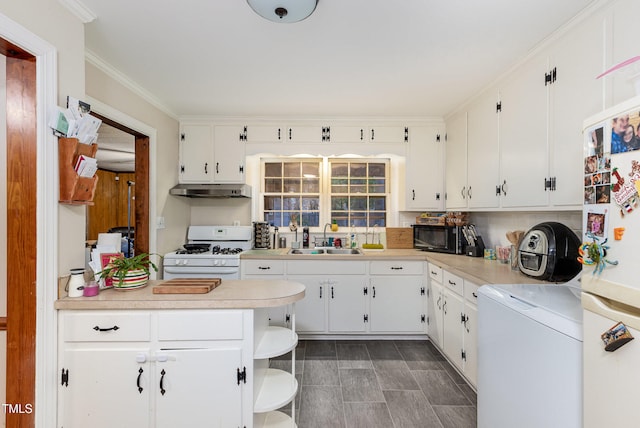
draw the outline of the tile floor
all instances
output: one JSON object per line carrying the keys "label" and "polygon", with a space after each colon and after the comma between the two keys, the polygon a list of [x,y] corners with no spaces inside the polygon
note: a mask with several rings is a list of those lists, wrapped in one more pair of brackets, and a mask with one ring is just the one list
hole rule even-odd
{"label": "tile floor", "polygon": [[[476,394],[429,341],[372,340],[309,340],[300,342],[296,350],[296,374],[299,384],[299,391],[296,398],[296,420],[298,428],[361,428],[412,428],[463,428],[476,427]],[[271,366],[291,371],[290,354],[271,361]]]}

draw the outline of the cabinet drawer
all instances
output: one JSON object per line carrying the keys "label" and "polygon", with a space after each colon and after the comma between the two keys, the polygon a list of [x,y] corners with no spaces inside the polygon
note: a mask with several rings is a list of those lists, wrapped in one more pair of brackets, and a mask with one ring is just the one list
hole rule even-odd
{"label": "cabinet drawer", "polygon": [[477,301],[478,291],[479,286],[475,283],[465,280],[464,285],[464,291],[465,299],[468,301],[477,305]]}
{"label": "cabinet drawer", "polygon": [[284,275],[284,260],[241,260],[241,268],[243,275]]}
{"label": "cabinet drawer", "polygon": [[99,311],[63,313],[63,340],[69,342],[116,342],[139,341],[150,341],[151,316],[149,312],[137,312]]}
{"label": "cabinet drawer", "polygon": [[158,314],[158,340],[163,341],[186,341],[209,340],[231,340],[242,339],[244,327],[243,322],[243,311],[239,310],[189,310],[187,311],[163,311]]}
{"label": "cabinet drawer", "polygon": [[443,285],[447,288],[454,291],[457,295],[463,296],[463,288],[464,282],[462,278],[449,272],[445,270],[443,273]]}
{"label": "cabinet drawer", "polygon": [[361,261],[356,262],[350,261],[343,261],[329,260],[325,261],[319,260],[317,261],[289,261],[287,265],[287,273],[295,275],[311,275],[315,274],[334,275],[365,275],[367,272],[367,261]]}
{"label": "cabinet drawer", "polygon": [[377,261],[371,262],[370,269],[370,273],[373,275],[422,275],[424,272],[424,262],[416,261]]}
{"label": "cabinet drawer", "polygon": [[429,277],[433,280],[439,283],[442,283],[443,279],[443,272],[442,268],[438,266],[431,263],[429,263],[428,266]]}

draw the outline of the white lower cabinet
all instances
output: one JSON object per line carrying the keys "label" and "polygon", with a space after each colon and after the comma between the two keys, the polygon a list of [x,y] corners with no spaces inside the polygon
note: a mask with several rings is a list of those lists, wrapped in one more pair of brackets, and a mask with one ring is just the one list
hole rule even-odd
{"label": "white lower cabinet", "polygon": [[474,387],[477,383],[477,285],[447,271],[436,265],[429,263],[428,267],[429,275],[429,306],[428,333],[431,340],[446,356],[449,361],[458,369]]}
{"label": "white lower cabinet", "polygon": [[369,297],[370,301],[369,322],[369,331],[373,333],[426,333],[426,286],[424,272],[424,262],[416,261],[382,261],[370,263],[370,278]]}
{"label": "white lower cabinet", "polygon": [[427,298],[428,305],[427,332],[430,340],[441,349],[443,345],[443,297],[442,274],[442,268],[429,262],[428,264],[428,274],[429,280]]}
{"label": "white lower cabinet", "polygon": [[[265,419],[291,421],[288,416],[270,413],[291,401],[298,389],[294,374],[267,369],[268,358],[290,352],[298,344],[295,331],[281,327],[268,327],[268,311],[259,309],[197,310],[173,310],[61,311],[59,318],[59,362],[58,427],[70,428],[128,426],[145,427],[207,426],[220,428],[262,426]],[[260,405],[260,396],[269,397],[270,406]]]}
{"label": "white lower cabinet", "polygon": [[332,276],[327,280],[328,300],[329,305],[328,312],[328,331],[334,333],[363,332],[366,330],[366,322],[368,321],[367,308],[367,287],[365,275],[360,275],[356,277],[344,275]]}

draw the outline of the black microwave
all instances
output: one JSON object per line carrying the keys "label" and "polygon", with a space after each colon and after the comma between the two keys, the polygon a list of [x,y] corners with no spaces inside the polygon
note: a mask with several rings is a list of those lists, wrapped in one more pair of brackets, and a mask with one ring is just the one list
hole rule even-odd
{"label": "black microwave", "polygon": [[413,245],[415,249],[419,249],[425,251],[437,252],[455,254],[464,254],[464,237],[460,226],[449,226],[423,225],[417,224],[412,226],[413,230]]}

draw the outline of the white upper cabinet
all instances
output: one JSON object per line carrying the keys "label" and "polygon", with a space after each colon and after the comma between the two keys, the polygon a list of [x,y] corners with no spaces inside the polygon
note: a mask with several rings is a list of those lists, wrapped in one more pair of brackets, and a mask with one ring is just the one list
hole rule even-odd
{"label": "white upper cabinet", "polygon": [[468,202],[467,172],[468,168],[467,155],[467,113],[463,112],[457,114],[449,119],[446,124],[446,133],[445,150],[446,154],[445,173],[446,197],[446,208],[449,210],[466,210]]}
{"label": "white upper cabinet", "polygon": [[181,126],[180,139],[180,150],[179,179],[180,183],[213,183],[214,178],[213,169],[214,160],[213,143],[213,124],[184,124]]}
{"label": "white upper cabinet", "polygon": [[444,152],[443,147],[444,131],[442,127],[436,126],[419,126],[410,128],[410,135],[407,153],[405,189],[406,187],[406,210],[433,210],[442,210],[444,206]]}
{"label": "white upper cabinet", "polygon": [[594,78],[601,72],[602,66],[603,40],[600,31],[594,31],[601,19],[593,18],[577,28],[555,45],[550,55],[551,63],[557,70],[556,79],[550,87],[550,130],[549,134],[550,146],[550,175],[552,189],[549,194],[551,206],[580,206],[583,201],[583,184],[580,179],[583,175],[583,143],[582,129],[584,119],[602,110],[602,81]]}
{"label": "white upper cabinet", "polygon": [[246,127],[235,125],[216,126],[212,123],[181,123],[180,144],[179,183],[245,183],[245,153]]}
{"label": "white upper cabinet", "polygon": [[294,143],[322,143],[326,138],[326,127],[315,125],[310,126],[302,125],[296,125],[287,127],[285,138],[287,142]]}
{"label": "white upper cabinet", "polygon": [[467,186],[468,207],[474,209],[499,208],[500,197],[496,190],[500,182],[500,146],[499,123],[499,96],[497,91],[490,90],[481,96],[469,109],[467,113]]}
{"label": "white upper cabinet", "polygon": [[369,128],[369,141],[372,143],[405,143],[409,141],[409,128],[404,126],[374,126]]}
{"label": "white upper cabinet", "polygon": [[225,125],[223,126],[215,126],[214,139],[214,159],[215,163],[214,170],[214,183],[245,183],[245,143],[247,132],[247,126],[239,126]]}
{"label": "white upper cabinet", "polygon": [[[613,40],[611,55],[607,55],[608,60],[605,67],[600,70],[596,75],[617,64],[639,55],[638,40],[633,34],[634,30],[638,27],[638,20],[640,16],[640,2],[636,0],[619,0],[615,2],[611,2],[612,16],[610,27],[611,34],[607,35]],[[612,82],[612,92],[611,96],[606,97],[607,107],[611,107],[637,95],[634,86],[632,76],[638,73],[637,63],[604,77],[607,81]],[[599,36],[598,43],[602,44],[601,32],[595,32],[594,36]],[[593,52],[594,60],[602,57]],[[591,55],[591,51],[584,53]]]}
{"label": "white upper cabinet", "polygon": [[284,126],[276,124],[261,124],[259,125],[249,125],[247,131],[247,143],[279,143],[284,141],[286,128]]}
{"label": "white upper cabinet", "polygon": [[501,85],[500,141],[501,171],[500,188],[502,206],[510,208],[523,207],[542,207],[548,205],[548,193],[545,184],[548,178],[547,119],[548,121],[547,94],[544,78],[549,69],[546,55],[540,55],[525,63]]}
{"label": "white upper cabinet", "polygon": [[333,125],[329,127],[329,142],[333,144],[336,143],[363,143],[369,141],[369,135],[368,128],[361,126],[338,125],[338,126]]}

